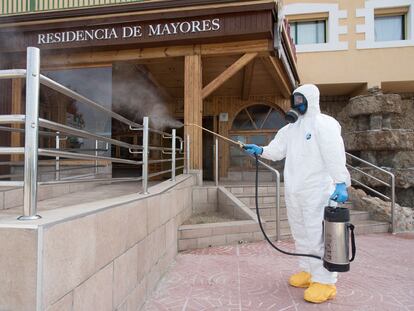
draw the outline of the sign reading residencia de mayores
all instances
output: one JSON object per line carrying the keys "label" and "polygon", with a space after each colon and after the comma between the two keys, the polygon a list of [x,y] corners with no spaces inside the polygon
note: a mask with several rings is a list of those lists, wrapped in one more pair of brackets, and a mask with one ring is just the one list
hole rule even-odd
{"label": "sign reading residencia de mayores", "polygon": [[124,17],[115,17],[102,20],[91,20],[83,25],[81,21],[74,20],[63,23],[59,22],[51,22],[45,25],[32,25],[28,27],[22,27],[20,32],[18,26],[10,29],[0,27],[0,52],[25,51],[28,46],[37,46],[42,49],[60,49],[93,47],[106,49],[110,46],[139,46],[139,47],[160,45],[164,46],[180,44],[211,42],[216,38],[222,42],[236,39],[251,40],[255,39],[272,38],[273,26],[271,12],[251,12],[240,14],[224,14],[202,17],[194,17],[151,20],[147,19],[131,21]]}
{"label": "sign reading residencia de mayores", "polygon": [[94,41],[117,40],[123,40],[131,38],[152,37],[156,38],[166,36],[192,34],[220,31],[221,26],[219,17],[214,19],[209,19],[186,21],[140,25],[133,25],[118,27],[109,27],[93,29],[82,29],[40,33],[37,34],[37,45],[44,45],[60,43],[62,44],[72,42]]}

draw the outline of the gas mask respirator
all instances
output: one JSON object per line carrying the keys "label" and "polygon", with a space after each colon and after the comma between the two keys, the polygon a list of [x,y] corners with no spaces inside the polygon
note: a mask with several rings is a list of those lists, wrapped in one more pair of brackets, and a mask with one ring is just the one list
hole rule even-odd
{"label": "gas mask respirator", "polygon": [[308,108],[308,103],[306,98],[303,94],[299,93],[294,93],[291,97],[291,109],[287,112],[285,116],[285,120],[289,123],[295,123],[298,119],[300,115],[304,115],[306,112]]}

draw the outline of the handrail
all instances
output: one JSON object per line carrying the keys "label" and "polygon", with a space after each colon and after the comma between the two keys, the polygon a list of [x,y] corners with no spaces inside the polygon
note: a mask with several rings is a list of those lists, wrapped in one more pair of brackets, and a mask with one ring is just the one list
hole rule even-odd
{"label": "handrail", "polygon": [[[0,131],[9,132],[11,132],[24,133],[24,129],[20,128],[14,128],[2,126],[0,126]],[[56,133],[43,131],[39,131],[39,135],[52,137],[56,137]],[[64,135],[63,137],[65,137]]]}
{"label": "handrail", "polygon": [[276,169],[264,162],[260,160],[258,160],[259,163],[266,168],[272,172],[276,177],[276,241],[280,241],[280,172]]}
{"label": "handrail", "polygon": [[0,70],[0,79],[8,79],[21,78],[25,78],[26,76],[26,70],[24,69],[9,69],[7,70]]}
{"label": "handrail", "polygon": [[365,172],[364,171],[350,165],[351,164],[346,164],[347,167],[356,171],[368,177],[373,179],[378,182],[386,186],[390,186],[392,185],[376,177]]}
{"label": "handrail", "polygon": [[[258,160],[258,163],[265,167],[265,168],[269,170],[275,175],[276,181],[276,194],[275,192],[276,198],[276,241],[280,241],[280,172],[276,169],[261,160]],[[215,145],[215,170],[216,174],[215,179],[216,187],[218,184],[218,174],[219,170],[218,165],[219,161],[219,154],[218,150],[219,146],[217,137],[218,138],[219,138],[223,141],[229,144],[229,141],[228,141],[224,139],[220,136],[216,136]],[[255,159],[252,155],[248,155],[250,158]]]}
{"label": "handrail", "polygon": [[346,155],[353,159],[358,161],[376,170],[389,176],[390,178],[390,183],[388,183],[383,180],[378,178],[373,175],[366,172],[358,168],[351,165],[352,164],[347,164],[347,168],[348,167],[370,178],[391,189],[391,197],[387,196],[384,194],[374,189],[361,181],[351,178],[351,181],[364,188],[370,191],[380,197],[386,200],[391,202],[391,212],[390,210],[391,218],[391,230],[394,234],[396,230],[395,221],[395,206],[396,202],[395,193],[395,175],[389,171],[376,165],[358,157],[347,152],[346,151]]}
{"label": "handrail", "polygon": [[[80,94],[57,82],[44,75],[40,74],[40,83],[50,88],[75,100],[92,107],[121,122],[128,125],[131,130],[143,130],[143,125],[137,123],[129,120],[121,115],[114,112]],[[11,70],[0,70],[0,79],[26,78],[27,70],[23,69],[13,69]],[[149,131],[160,134],[166,137],[172,137],[172,134],[155,129],[149,127]],[[178,139],[183,140],[180,136]]]}
{"label": "handrail", "polygon": [[[129,126],[131,130],[143,130],[143,125],[137,123],[129,120],[121,115],[116,113],[109,109],[108,109],[94,101],[89,99],[82,95],[55,81],[46,76],[40,74],[40,83],[50,88],[82,103],[90,106],[123,123]],[[172,136],[172,134],[155,129],[149,128],[149,131],[170,137]]]}
{"label": "handrail", "polygon": [[369,162],[347,152],[346,151],[346,155],[349,156],[354,159],[359,161],[376,169],[380,171],[389,175],[394,175],[388,171],[382,168]]}
{"label": "handrail", "polygon": [[40,83],[52,89],[73,99],[87,105],[92,107],[121,122],[130,126],[141,127],[143,126],[130,120],[114,112],[76,92],[49,78],[43,75],[40,75]]}
{"label": "handrail", "polygon": [[[184,140],[176,134],[176,129],[169,133],[155,129],[149,128],[149,118],[144,116],[142,125],[128,119],[104,107],[92,100],[47,77],[40,74],[40,52],[38,48],[28,47],[27,52],[27,69],[5,70],[0,70],[0,79],[26,78],[26,115],[0,115],[0,124],[25,124],[25,129],[0,126],[0,131],[19,132],[26,134],[24,147],[0,147],[0,154],[10,155],[15,154],[24,154],[24,181],[0,181],[0,186],[24,186],[24,198],[23,215],[18,219],[25,220],[32,220],[41,217],[37,215],[37,189],[38,185],[80,182],[91,182],[108,181],[112,182],[131,181],[142,181],[143,192],[148,194],[148,179],[152,177],[171,173],[171,180],[175,180],[176,171],[184,168],[187,162],[186,172],[190,172],[189,161],[189,136],[186,141],[186,156],[176,158],[176,153],[183,154]],[[110,117],[128,125],[130,129],[143,131],[143,145],[132,144],[108,137],[103,134],[98,134],[41,118],[39,118],[39,90],[41,84],[84,104],[104,113]],[[110,163],[119,163],[142,166],[142,176],[137,178],[95,178],[98,174],[98,160]],[[60,158],[95,161],[95,173],[87,173],[82,175],[60,178]],[[55,158],[55,169],[56,175],[54,181],[38,182],[38,155]],[[87,149],[94,152],[94,154],[83,153],[86,149],[61,148],[60,141],[66,138],[62,134],[88,139],[95,140],[95,149]],[[100,151],[104,152],[109,150],[109,144],[127,149],[133,153],[140,151],[143,160],[134,160],[111,156],[98,155]],[[149,132],[156,133],[162,135],[162,139],[172,139],[171,147],[151,146]],[[38,135],[51,136],[55,138],[55,148],[38,148]],[[171,161],[171,169],[149,173],[149,164],[167,163]],[[149,154],[151,150],[161,151],[162,153],[172,155],[167,159],[149,159]],[[99,142],[106,143],[106,149],[99,149]],[[56,132],[40,131],[39,128],[45,128]],[[184,165],[177,166],[176,161],[184,161]],[[4,175],[3,178],[9,178],[15,175]],[[177,140],[181,142],[178,149],[176,145]],[[13,165],[9,160],[6,165]]]}
{"label": "handrail", "polygon": [[[95,165],[87,165],[85,166],[75,167],[61,169],[60,167],[59,172],[71,171],[76,170],[81,170],[91,168],[95,168]],[[25,175],[22,173],[18,174],[8,174],[0,175],[0,179],[11,178],[18,177],[22,177]],[[57,171],[55,170],[44,170],[38,172],[40,177],[41,176],[47,174],[54,173]],[[102,165],[101,165],[98,167],[106,167]],[[54,163],[53,166],[55,166]],[[73,177],[75,176],[70,176]]]}

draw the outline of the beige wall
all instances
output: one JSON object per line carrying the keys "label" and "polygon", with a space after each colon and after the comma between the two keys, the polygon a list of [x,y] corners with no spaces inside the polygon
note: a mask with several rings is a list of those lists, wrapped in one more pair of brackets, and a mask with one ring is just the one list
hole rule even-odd
{"label": "beige wall", "polygon": [[[413,59],[414,51],[414,45],[411,38],[407,42],[408,46],[369,48],[363,48],[356,42],[365,40],[366,36],[357,25],[365,25],[365,17],[357,17],[357,9],[365,8],[365,1],[359,0],[343,0],[339,1],[319,0],[315,1],[305,0],[284,0],[285,10],[292,4],[302,3],[307,4],[339,4],[339,11],[346,11],[346,17],[338,19],[338,26],[343,26],[344,34],[339,34],[339,42],[345,42],[349,45],[346,49],[333,51],[323,51],[299,52],[302,48],[298,46],[298,66],[302,83],[315,83],[321,86],[322,93],[326,95],[355,95],[369,87],[378,86],[390,91],[401,92],[414,91],[414,63]],[[295,15],[294,20],[299,16]]]}

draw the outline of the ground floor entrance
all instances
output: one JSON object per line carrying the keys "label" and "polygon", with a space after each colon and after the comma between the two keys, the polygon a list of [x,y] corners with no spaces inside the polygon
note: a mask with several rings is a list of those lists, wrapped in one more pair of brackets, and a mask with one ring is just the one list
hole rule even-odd
{"label": "ground floor entrance", "polygon": [[[195,123],[237,141],[262,145],[268,144],[280,128],[286,125],[283,116],[288,101],[279,93],[278,87],[261,58],[251,58],[250,63],[253,69],[241,69],[202,101],[202,106],[197,108],[189,98],[186,108],[186,94],[193,92],[187,89],[185,72],[185,57],[156,59],[121,61],[112,60],[109,65],[100,65],[93,62],[87,66],[67,66],[60,68],[46,67],[44,71],[45,75],[93,100],[101,105],[138,123],[142,122],[143,116],[149,116],[151,120],[150,126],[160,130],[177,129],[177,134],[184,139],[190,137],[192,148],[192,159],[201,158],[202,164],[192,163],[193,168],[203,170],[203,180],[214,180],[215,150],[215,137],[206,132],[201,134],[194,126],[183,126],[184,124]],[[40,88],[40,117],[81,129],[90,131],[132,144],[138,145],[142,144],[142,132],[129,127],[94,109],[89,108],[64,95],[47,88]],[[141,160],[142,154],[117,146],[112,146],[85,139],[70,136],[60,140],[59,149],[119,157],[124,159]],[[253,162],[236,147],[220,141],[219,147],[220,177],[225,178],[230,171],[240,171],[253,170]],[[226,56],[200,58],[203,70],[203,84],[213,83],[218,76],[245,56],[241,55]],[[117,177],[140,176],[140,170],[131,170],[128,165],[114,163],[112,169],[113,175]],[[16,98],[13,106],[14,112],[24,113],[24,98],[25,85],[21,83],[14,85],[14,92],[20,92],[20,104]],[[40,147],[49,148],[56,145],[53,135],[40,137]],[[150,137],[153,144],[163,147],[171,145],[171,141],[165,140],[158,134]],[[162,169],[168,164],[159,163],[151,165],[154,170]],[[18,134],[14,139],[15,144],[22,141],[23,136]],[[246,80],[246,75],[251,75],[249,84]],[[157,151],[153,150],[152,154],[158,157]]]}
{"label": "ground floor entrance", "polygon": [[[230,6],[226,3],[220,4],[215,10],[202,6],[193,8],[184,15],[175,11],[168,12],[161,21],[155,16],[145,12],[133,17],[123,16],[85,16],[85,25],[68,17],[64,20],[41,26],[35,23],[28,28],[24,25],[13,47],[0,43],[1,69],[14,68],[25,68],[26,47],[39,46],[41,53],[41,73],[97,103],[102,107],[140,124],[145,116],[150,117],[150,128],[168,132],[175,128],[182,139],[179,143],[183,155],[187,145],[183,141],[189,139],[189,170],[200,172],[205,180],[214,180],[214,147],[215,138],[191,124],[205,127],[221,135],[246,143],[267,144],[284,124],[283,113],[289,107],[288,97],[298,82],[295,54],[283,20],[277,20],[277,8],[273,0],[266,3],[239,3]],[[43,86],[40,91],[40,117],[55,122],[116,139],[132,145],[141,145],[143,138],[139,129],[124,125],[109,116]],[[67,136],[60,139],[58,148],[78,152],[110,156],[129,160],[142,161],[142,152],[133,152],[128,148],[103,144],[90,139]],[[251,161],[242,155],[240,150],[220,140],[219,147],[219,177],[224,178],[232,171],[247,171],[253,169]],[[25,87],[23,79],[14,79],[11,92],[1,98],[12,114],[24,114],[24,101]],[[171,147],[171,139],[158,135],[151,134],[149,138],[154,146],[150,151],[150,156],[162,160],[163,154],[157,147]],[[113,163],[112,174],[120,176],[140,176],[141,171],[131,169],[126,163],[118,164]],[[87,35],[99,33],[104,28],[108,30],[108,36],[101,40],[92,36],[82,40],[62,40],[63,36],[74,33]],[[56,136],[47,135],[40,138],[40,148],[57,148]],[[1,139],[10,140],[13,147],[21,145],[23,134],[17,132],[12,135],[6,132]],[[168,169],[169,164],[159,161],[150,163],[150,171]],[[176,22],[184,26],[172,35],[168,27]],[[0,38],[7,36],[9,29],[0,29]],[[0,90],[6,90],[7,86],[0,84]],[[19,155],[14,160],[23,160]]]}

